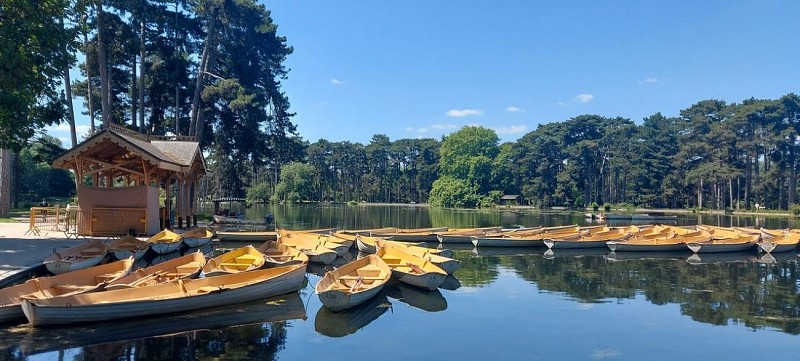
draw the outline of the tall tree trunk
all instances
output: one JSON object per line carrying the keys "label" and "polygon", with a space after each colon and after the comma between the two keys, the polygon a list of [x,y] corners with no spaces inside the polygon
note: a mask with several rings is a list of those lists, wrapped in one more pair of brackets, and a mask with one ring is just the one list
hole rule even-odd
{"label": "tall tree trunk", "polygon": [[[95,115],[93,109],[93,102],[92,93],[93,89],[92,84],[91,67],[88,63],[90,60],[86,59],[87,85],[87,99],[88,109],[90,121],[90,134],[94,134],[95,130]],[[87,46],[89,42],[88,41],[88,37],[86,33],[84,33],[84,45]]]}
{"label": "tall tree trunk", "polygon": [[140,133],[145,133],[144,106],[144,89],[145,67],[146,43],[146,34],[145,17],[147,0],[142,0],[142,6],[140,28],[140,62],[138,91],[139,117],[139,126],[138,128]]}
{"label": "tall tree trunk", "polygon": [[201,137],[203,125],[202,114],[200,110],[200,96],[205,78],[212,58],[212,53],[215,46],[216,16],[212,15],[209,21],[203,52],[201,56],[201,62],[198,68],[198,72],[193,96],[190,125],[190,135]]}
{"label": "tall tree trunk", "polygon": [[699,180],[698,195],[697,193],[698,208],[702,208],[703,202],[702,196],[703,186],[703,180],[701,177]]}
{"label": "tall tree trunk", "polygon": [[110,75],[108,71],[108,67],[107,58],[108,58],[106,41],[107,31],[104,13],[102,5],[102,0],[95,0],[95,6],[97,15],[97,23],[98,41],[97,46],[99,69],[100,73],[101,93],[102,120],[104,129],[107,129],[111,122],[112,112],[110,98]]}
{"label": "tall tree trunk", "polygon": [[10,214],[11,204],[11,196],[12,192],[11,188],[13,183],[13,173],[14,153],[9,149],[0,149],[0,218],[8,218]]}
{"label": "tall tree trunk", "polygon": [[138,103],[136,95],[138,86],[137,84],[138,80],[137,73],[137,68],[136,55],[133,55],[133,63],[131,68],[132,72],[131,85],[130,89],[131,107],[131,125],[133,129],[137,129],[137,103]]}
{"label": "tall tree trunk", "polygon": [[[64,52],[64,73],[65,99],[67,106],[67,120],[70,126],[71,144],[73,148],[77,145],[77,138],[73,104],[72,101],[72,95],[70,73],[70,65],[67,58],[69,51],[65,43]],[[64,26],[64,20],[62,16],[60,23],[63,30]]]}

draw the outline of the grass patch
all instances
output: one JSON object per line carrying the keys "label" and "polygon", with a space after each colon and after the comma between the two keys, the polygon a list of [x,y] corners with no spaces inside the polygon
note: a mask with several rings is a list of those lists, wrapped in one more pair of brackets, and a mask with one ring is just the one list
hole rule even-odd
{"label": "grass patch", "polygon": [[0,223],[18,223],[18,221],[14,219],[8,218],[0,218]]}

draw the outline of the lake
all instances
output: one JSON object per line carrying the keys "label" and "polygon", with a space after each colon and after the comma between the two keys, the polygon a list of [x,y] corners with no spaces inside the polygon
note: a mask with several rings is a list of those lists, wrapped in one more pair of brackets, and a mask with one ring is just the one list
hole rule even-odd
{"label": "lake", "polygon": [[[69,327],[33,329],[26,325],[1,325],[0,342],[2,360],[172,360],[177,359],[280,360],[430,360],[453,359],[480,360],[678,360],[713,359],[740,360],[792,358],[800,353],[800,271],[797,252],[764,256],[751,252],[698,257],[691,254],[610,255],[606,249],[577,252],[547,252],[543,249],[479,249],[456,247],[455,256],[463,265],[439,290],[431,292],[393,283],[379,297],[357,309],[336,313],[324,309],[312,289],[325,269],[309,266],[308,284],[301,292],[256,302],[176,315]],[[354,229],[394,226],[409,228],[440,226],[457,227],[588,224],[581,214],[531,212],[526,210],[434,210],[412,206],[303,206],[254,207],[247,210],[247,218],[258,219],[273,213],[279,227],[298,229],[334,227]],[[703,224],[730,226],[800,227],[793,218],[680,215],[676,225]]]}

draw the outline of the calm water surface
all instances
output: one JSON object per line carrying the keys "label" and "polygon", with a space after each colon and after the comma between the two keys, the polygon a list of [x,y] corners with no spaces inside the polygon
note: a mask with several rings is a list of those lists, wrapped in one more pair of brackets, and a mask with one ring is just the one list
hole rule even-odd
{"label": "calm water surface", "polygon": [[[325,269],[310,267],[307,287],[298,293],[245,304],[171,316],[71,327],[33,329],[26,325],[4,325],[0,331],[0,358],[12,360],[171,360],[175,359],[282,360],[430,360],[453,359],[480,360],[676,360],[715,359],[738,360],[794,358],[800,353],[800,269],[795,252],[759,258],[756,253],[693,257],[689,253],[609,256],[606,250],[550,253],[542,249],[475,249],[464,247],[455,251],[463,265],[441,290],[430,292],[394,283],[369,305],[336,314],[323,309],[312,288]],[[294,206],[247,209],[248,218],[259,219],[269,213],[275,215],[278,225],[287,228],[369,228],[392,225],[401,227],[519,225],[586,224],[581,215],[517,212],[430,210],[419,207]],[[676,224],[709,224],[800,228],[790,220],[777,218],[682,216]]]}

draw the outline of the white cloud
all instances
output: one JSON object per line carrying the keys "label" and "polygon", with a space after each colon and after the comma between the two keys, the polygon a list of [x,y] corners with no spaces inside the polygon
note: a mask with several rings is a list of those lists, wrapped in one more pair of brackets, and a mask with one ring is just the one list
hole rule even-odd
{"label": "white cloud", "polygon": [[440,130],[453,129],[457,128],[457,126],[453,124],[434,124],[430,126],[431,128]]}
{"label": "white cloud", "polygon": [[447,111],[446,115],[450,117],[460,117],[475,116],[479,116],[483,115],[483,111],[478,109],[452,109],[448,111]]}
{"label": "white cloud", "polygon": [[560,102],[557,103],[558,106],[564,106],[565,104],[565,103],[560,101]]}
{"label": "white cloud", "polygon": [[602,360],[608,358],[615,358],[621,356],[621,354],[619,351],[611,349],[606,349],[604,350],[593,350],[591,354],[589,356],[593,359],[598,360]]}
{"label": "white cloud", "polygon": [[510,106],[505,109],[506,112],[515,113],[524,113],[525,111],[524,109],[514,106]]}
{"label": "white cloud", "polygon": [[586,103],[590,102],[594,99],[594,95],[585,93],[584,93],[576,96],[574,99],[575,100],[581,103]]}
{"label": "white cloud", "polygon": [[523,125],[513,125],[509,126],[504,126],[499,128],[495,128],[495,131],[499,134],[513,134],[522,133],[526,131],[527,130],[527,126]]}
{"label": "white cloud", "polygon": [[336,85],[341,85],[345,84],[345,82],[339,79],[333,78],[330,79],[331,84]]}
{"label": "white cloud", "polygon": [[415,130],[415,128],[411,127],[406,127],[405,130],[411,132]]}
{"label": "white cloud", "polygon": [[648,77],[650,78],[646,78],[642,81],[645,83],[657,83],[658,81],[658,79],[653,77]]}

